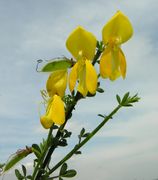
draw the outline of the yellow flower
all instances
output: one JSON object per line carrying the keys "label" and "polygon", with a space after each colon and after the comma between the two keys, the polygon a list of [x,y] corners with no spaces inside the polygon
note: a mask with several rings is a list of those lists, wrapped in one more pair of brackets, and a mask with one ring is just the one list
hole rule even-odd
{"label": "yellow flower", "polygon": [[50,74],[46,84],[46,88],[48,93],[50,97],[54,96],[56,94],[60,96],[61,97],[63,97],[64,96],[67,84],[67,70],[58,70],[56,71],[55,71]]}
{"label": "yellow flower", "polygon": [[54,95],[48,104],[47,111],[46,109],[46,114],[42,116],[41,116],[40,120],[42,125],[43,125],[43,127],[47,129],[51,127],[53,124],[54,123],[60,125],[62,125],[65,121],[65,114],[64,103],[61,98],[60,96],[56,95]]}
{"label": "yellow flower", "polygon": [[133,34],[133,29],[131,24],[128,18],[120,11],[118,11],[103,28],[102,32],[103,42],[106,47],[101,57],[100,62],[100,73],[103,78],[109,78],[110,80],[114,80],[118,78],[121,74],[124,79],[126,75],[126,60],[124,54],[119,46],[130,39]]}
{"label": "yellow flower", "polygon": [[59,70],[52,72],[49,76],[46,84],[46,88],[49,96],[50,96],[47,107],[45,115],[41,116],[40,119],[42,126],[47,129],[50,128],[53,124],[54,123],[60,125],[62,125],[65,121],[65,114],[64,103],[61,98],[64,96],[67,84],[67,70]]}
{"label": "yellow flower", "polygon": [[97,86],[97,75],[96,71],[94,67],[91,63],[91,60],[93,60],[95,53],[96,45],[97,41],[94,35],[83,28],[79,26],[70,34],[66,42],[66,47],[77,61],[76,64],[72,67],[69,78],[69,86],[71,93],[74,89],[76,84],[77,79],[79,82],[77,90],[84,96],[86,96],[89,91],[91,94],[95,94]]}

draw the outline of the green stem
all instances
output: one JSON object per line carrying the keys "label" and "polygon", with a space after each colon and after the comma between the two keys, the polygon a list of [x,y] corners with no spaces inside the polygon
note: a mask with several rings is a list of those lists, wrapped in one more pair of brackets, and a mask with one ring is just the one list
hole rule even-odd
{"label": "green stem", "polygon": [[[55,135],[56,140],[60,140],[59,139],[61,135],[61,130],[64,129],[65,126],[69,118],[69,117],[78,101],[79,100],[83,97],[81,95],[78,91],[75,97],[75,103],[73,104],[72,105],[68,111],[67,110],[66,116],[66,120],[64,124],[60,126],[60,127],[57,132],[56,137]],[[45,169],[46,165],[50,162],[50,159],[54,151],[57,146],[56,142],[55,144],[52,145],[49,150],[46,156],[45,157],[44,162],[42,164],[40,169]],[[102,52],[101,50],[100,52],[99,48],[96,53],[92,62],[92,63],[94,66],[100,56]],[[43,173],[39,170],[35,179],[35,180],[39,180],[42,174]]]}
{"label": "green stem", "polygon": [[[73,101],[75,101],[72,105],[68,110],[66,113],[66,120],[64,124],[59,127],[61,128],[59,128],[55,137],[56,141],[56,143],[53,143],[45,157],[44,162],[42,164],[40,169],[45,169],[45,168],[50,161],[50,159],[55,149],[58,145],[57,141],[60,139],[61,133],[61,132],[64,128],[70,116],[70,115],[72,112],[75,106],[78,101],[79,100],[83,97],[82,96],[78,91],[75,97],[75,100]],[[35,176],[35,180],[39,180],[42,174],[42,171],[38,171],[37,176]]]}
{"label": "green stem", "polygon": [[85,144],[101,129],[109,119],[111,119],[114,114],[123,106],[119,105],[109,114],[109,115],[105,117],[103,121],[87,136],[82,142],[74,147],[64,158],[60,161],[49,171],[49,176],[52,173],[58,168],[65,162],[73,156],[75,152],[76,152]]}
{"label": "green stem", "polygon": [[100,56],[102,52],[101,50],[100,52],[99,48],[96,53],[92,62],[92,63],[94,66]]}
{"label": "green stem", "polygon": [[39,165],[40,167],[42,163],[44,159],[44,158],[49,146],[49,141],[52,134],[53,128],[53,126],[52,126],[49,131],[46,142],[47,142],[41,155],[40,159],[39,159],[37,164],[35,168],[33,173],[32,178],[33,180],[36,176],[37,172],[39,168]]}

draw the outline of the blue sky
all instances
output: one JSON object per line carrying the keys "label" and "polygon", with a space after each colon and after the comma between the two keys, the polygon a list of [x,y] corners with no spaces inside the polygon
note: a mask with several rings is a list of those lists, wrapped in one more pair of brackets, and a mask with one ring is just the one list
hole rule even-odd
{"label": "blue sky", "polygon": [[[70,167],[75,167],[79,174],[73,179],[82,180],[86,179],[113,180],[152,180],[158,177],[157,167],[158,165],[158,133],[157,129],[158,125],[158,105],[157,101],[158,97],[157,71],[158,65],[158,45],[157,24],[158,16],[157,12],[158,4],[156,0],[109,0],[89,0],[85,1],[81,0],[77,1],[69,0],[44,0],[29,0],[25,1],[15,0],[0,0],[0,21],[1,25],[0,32],[0,64],[0,85],[0,162],[6,161],[11,154],[22,148],[35,142],[40,142],[41,138],[46,136],[47,131],[43,130],[39,122],[38,107],[41,100],[40,93],[40,89],[45,88],[45,81],[48,74],[40,74],[35,71],[36,59],[49,59],[63,55],[71,57],[65,46],[65,41],[69,34],[76,26],[81,25],[88,30],[94,33],[98,40],[101,40],[101,31],[103,26],[112,15],[119,9],[130,18],[134,28],[134,36],[130,41],[122,46],[122,48],[126,56],[128,65],[127,78],[124,80],[120,79],[114,82],[106,80],[101,82],[105,90],[105,94],[100,94],[93,98],[81,101],[77,106],[77,110],[68,126],[74,133],[75,138],[83,126],[90,130],[94,128],[100,121],[96,114],[101,113],[108,113],[116,105],[115,94],[123,95],[127,90],[134,94],[138,92],[141,97],[141,101],[134,106],[134,108],[121,110],[112,121],[108,122],[98,135],[84,147],[82,156],[76,157],[69,161]],[[56,154],[56,160],[61,158],[65,152],[61,151]],[[9,180],[14,178],[12,172],[3,178]],[[30,162],[31,158],[25,160],[30,169]]]}

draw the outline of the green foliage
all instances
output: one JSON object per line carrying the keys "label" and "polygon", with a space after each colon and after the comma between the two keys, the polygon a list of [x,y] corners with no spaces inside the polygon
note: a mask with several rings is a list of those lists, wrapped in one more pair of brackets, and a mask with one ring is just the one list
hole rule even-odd
{"label": "green foliage", "polygon": [[23,180],[32,179],[32,176],[30,175],[27,176],[27,170],[25,166],[23,164],[22,166],[22,173],[17,169],[15,169],[15,174],[18,180]]}
{"label": "green foliage", "polygon": [[3,172],[5,172],[11,169],[12,167],[23,159],[33,151],[29,148],[25,148],[27,149],[20,150],[16,152],[16,153],[11,156],[11,157],[6,163],[3,169]]}
{"label": "green foliage", "polygon": [[67,171],[68,167],[66,163],[64,163],[61,167],[59,174],[59,180],[63,179],[61,177],[69,178],[74,177],[77,173],[74,169],[68,170]]}
{"label": "green foliage", "polygon": [[[82,128],[79,135],[78,134],[79,142],[80,145],[82,138],[86,138],[89,134],[89,132],[86,132],[85,128]],[[77,154],[80,154],[80,152],[77,152]]]}
{"label": "green foliage", "polygon": [[64,57],[60,58],[59,58],[51,60],[42,68],[41,72],[51,72],[59,70],[65,70],[69,68],[73,65],[73,61],[68,59]]}
{"label": "green foliage", "polygon": [[15,174],[18,179],[19,180],[23,180],[24,178],[24,177],[17,168],[16,170],[15,168]]}
{"label": "green foliage", "polygon": [[123,96],[122,101],[119,95],[116,95],[116,98],[119,104],[119,105],[127,107],[129,107],[134,106],[132,104],[139,101],[140,99],[138,96],[138,94],[135,94],[135,95],[131,97],[129,92],[128,92]]}
{"label": "green foliage", "polygon": [[39,157],[40,159],[41,154],[41,150],[38,144],[33,144],[32,146],[32,150],[38,159]]}
{"label": "green foliage", "polygon": [[103,41],[97,41],[97,49],[101,52],[103,52],[104,48],[104,46]]}

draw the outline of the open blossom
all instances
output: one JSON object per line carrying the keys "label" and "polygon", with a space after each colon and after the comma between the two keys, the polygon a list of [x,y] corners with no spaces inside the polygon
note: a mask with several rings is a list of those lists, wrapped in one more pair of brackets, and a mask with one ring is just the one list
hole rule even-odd
{"label": "open blossom", "polygon": [[91,60],[93,60],[95,53],[96,45],[97,41],[94,35],[91,33],[87,31],[82,27],[79,26],[70,34],[66,42],[66,46],[67,48],[76,60],[76,64],[72,67],[69,77],[69,87],[71,92],[74,90],[77,80],[79,81],[77,90],[84,96],[86,96],[89,91],[91,94],[95,94],[97,86],[97,75],[96,71],[94,67],[91,63]]}
{"label": "open blossom", "polygon": [[43,127],[47,129],[51,127],[53,124],[54,123],[60,125],[62,125],[65,121],[65,114],[64,103],[61,98],[60,96],[56,95],[54,95],[48,104],[48,105],[45,115],[41,116],[40,120],[42,125],[43,125]]}
{"label": "open blossom", "polygon": [[49,101],[47,106],[45,115],[41,116],[40,119],[42,126],[47,129],[50,128],[53,124],[54,123],[60,125],[62,125],[65,121],[65,114],[64,103],[61,98],[64,96],[67,84],[67,70],[57,70],[59,71],[55,71],[50,74],[46,84],[46,88],[48,93],[50,97]]}
{"label": "open blossom", "polygon": [[120,11],[118,11],[103,28],[102,33],[103,42],[105,46],[105,49],[101,57],[100,62],[100,73],[103,78],[109,78],[110,80],[114,80],[121,76],[121,74],[124,79],[126,75],[126,60],[123,52],[120,47],[121,45],[122,44],[129,40],[133,34],[133,29],[131,24],[128,18]]}

